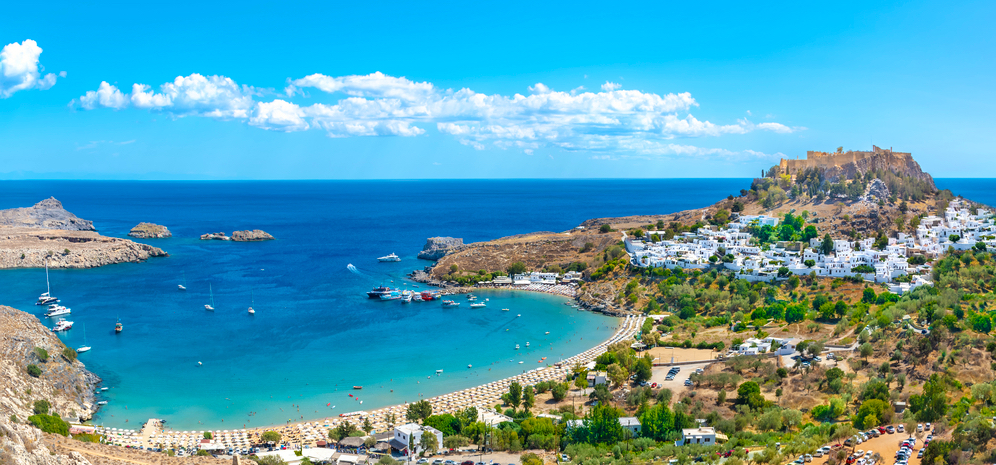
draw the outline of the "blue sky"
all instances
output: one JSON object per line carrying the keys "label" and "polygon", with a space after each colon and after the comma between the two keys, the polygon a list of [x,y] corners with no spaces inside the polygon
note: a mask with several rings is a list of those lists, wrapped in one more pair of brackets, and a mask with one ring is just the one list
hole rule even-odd
{"label": "blue sky", "polygon": [[0,178],[165,179],[564,178],[645,177],[749,177],[783,157],[805,156],[805,150],[868,149],[872,144],[912,152],[923,168],[938,177],[994,177],[996,36],[991,33],[996,7],[992,2],[836,2],[830,7],[784,2],[757,6],[750,3],[657,2],[620,4],[565,2],[434,2],[265,3],[248,1],[222,6],[212,2],[108,3],[98,6],[58,1],[42,10],[24,3],[7,5],[0,21],[0,47],[5,45],[0,82]]}

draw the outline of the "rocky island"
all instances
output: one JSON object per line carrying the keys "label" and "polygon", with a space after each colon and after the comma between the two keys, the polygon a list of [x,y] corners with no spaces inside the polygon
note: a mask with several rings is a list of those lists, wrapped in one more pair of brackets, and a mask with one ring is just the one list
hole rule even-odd
{"label": "rocky island", "polygon": [[423,248],[418,254],[417,258],[427,260],[437,261],[447,254],[464,245],[462,238],[444,237],[432,237],[427,239],[427,242]]}
{"label": "rocky island", "polygon": [[89,268],[118,263],[143,261],[153,257],[167,256],[166,252],[159,248],[134,242],[130,240],[103,236],[97,233],[91,221],[80,218],[64,209],[60,201],[50,197],[30,207],[0,210],[0,269],[13,268],[44,267],[47,261],[50,268]]}
{"label": "rocky island", "polygon": [[132,228],[128,235],[132,237],[145,239],[162,238],[168,238],[172,237],[171,232],[164,226],[146,222],[142,222]]}
{"label": "rocky island", "polygon": [[227,236],[224,232],[210,233],[204,234],[200,236],[200,240],[217,240],[242,242],[259,241],[274,240],[274,237],[264,231],[256,229],[257,230],[246,230],[234,231],[231,236]]}

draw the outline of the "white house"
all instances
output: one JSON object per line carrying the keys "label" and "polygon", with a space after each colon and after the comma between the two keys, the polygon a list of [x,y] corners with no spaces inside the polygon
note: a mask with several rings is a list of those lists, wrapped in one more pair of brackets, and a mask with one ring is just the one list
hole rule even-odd
{"label": "white house", "polygon": [[436,436],[438,448],[442,448],[443,442],[443,437],[442,432],[434,428],[413,423],[409,423],[395,428],[394,434],[390,442],[391,446],[406,455],[417,455],[420,451],[420,445],[423,434],[432,434]]}
{"label": "white house", "polygon": [[698,427],[700,428],[684,429],[682,431],[682,438],[674,443],[679,446],[682,445],[693,444],[714,445],[718,442],[724,442],[728,439],[725,435],[716,432],[714,428],[710,427]]}
{"label": "white house", "polygon": [[641,425],[639,421],[636,417],[620,417],[619,421],[623,429],[630,431],[634,436],[639,435],[641,429]]}
{"label": "white house", "polygon": [[607,384],[607,377],[605,372],[596,371],[592,371],[587,374],[588,387],[594,387],[598,385],[602,385]]}

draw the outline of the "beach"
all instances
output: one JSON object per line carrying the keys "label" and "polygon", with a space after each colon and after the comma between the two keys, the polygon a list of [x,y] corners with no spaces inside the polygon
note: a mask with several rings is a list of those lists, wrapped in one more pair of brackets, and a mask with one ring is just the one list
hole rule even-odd
{"label": "beach", "polygon": [[[291,448],[316,447],[319,441],[328,441],[327,431],[342,422],[348,422],[360,428],[368,418],[376,432],[390,431],[386,418],[393,413],[397,425],[405,423],[407,403],[368,411],[357,410],[333,417],[261,427],[231,429],[174,431],[157,419],[150,419],[141,430],[97,427],[96,431],[106,435],[109,443],[135,448],[157,448],[198,447],[206,431],[211,433],[217,445],[226,448],[239,449],[262,443],[261,436],[264,431],[276,431],[282,435],[282,441]],[[565,379],[575,365],[588,363],[604,352],[611,344],[632,338],[639,330],[643,320],[635,316],[629,316],[622,319],[616,331],[610,338],[587,350],[555,364],[533,369],[524,373],[494,381],[474,387],[424,399],[432,405],[434,414],[454,413],[472,406],[480,410],[493,410],[494,405],[501,403],[500,397],[513,381],[524,385],[533,385],[542,381]]]}

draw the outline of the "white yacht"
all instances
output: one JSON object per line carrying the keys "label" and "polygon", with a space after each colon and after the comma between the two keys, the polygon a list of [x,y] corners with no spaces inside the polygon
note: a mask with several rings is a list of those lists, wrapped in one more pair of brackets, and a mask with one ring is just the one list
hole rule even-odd
{"label": "white yacht", "polygon": [[91,347],[87,345],[86,338],[85,323],[83,329],[84,331],[84,341],[83,345],[77,348],[76,351],[79,355],[79,353],[83,353],[88,351],[91,350]]}
{"label": "white yacht", "polygon": [[254,315],[255,311],[253,307],[254,305],[254,297],[253,292],[251,287],[251,304],[248,309],[248,314],[253,315]]}
{"label": "white yacht", "polygon": [[478,303],[473,303],[469,306],[472,308],[479,308],[486,307],[486,305],[485,303],[477,302]]}
{"label": "white yacht", "polygon": [[47,317],[54,317],[69,314],[71,313],[71,309],[57,304],[51,304],[48,309],[45,315]]}
{"label": "white yacht", "polygon": [[215,310],[214,305],[213,294],[213,290],[210,284],[209,285],[209,292],[210,294],[211,304],[205,304],[204,306],[207,311],[213,311]]}
{"label": "white yacht", "polygon": [[67,331],[72,328],[74,322],[60,318],[53,329],[53,331],[58,332],[63,331]]}
{"label": "white yacht", "polygon": [[401,261],[400,257],[395,254],[396,253],[392,253],[386,256],[380,257],[377,260],[381,262],[397,262]]}
{"label": "white yacht", "polygon": [[45,263],[46,276],[46,280],[47,292],[41,294],[38,299],[35,305],[46,305],[54,303],[59,302],[59,299],[55,297],[50,295],[50,287],[49,274],[48,272],[47,259]]}
{"label": "white yacht", "polygon": [[516,344],[515,347],[516,350],[519,350],[520,348],[519,344]]}

